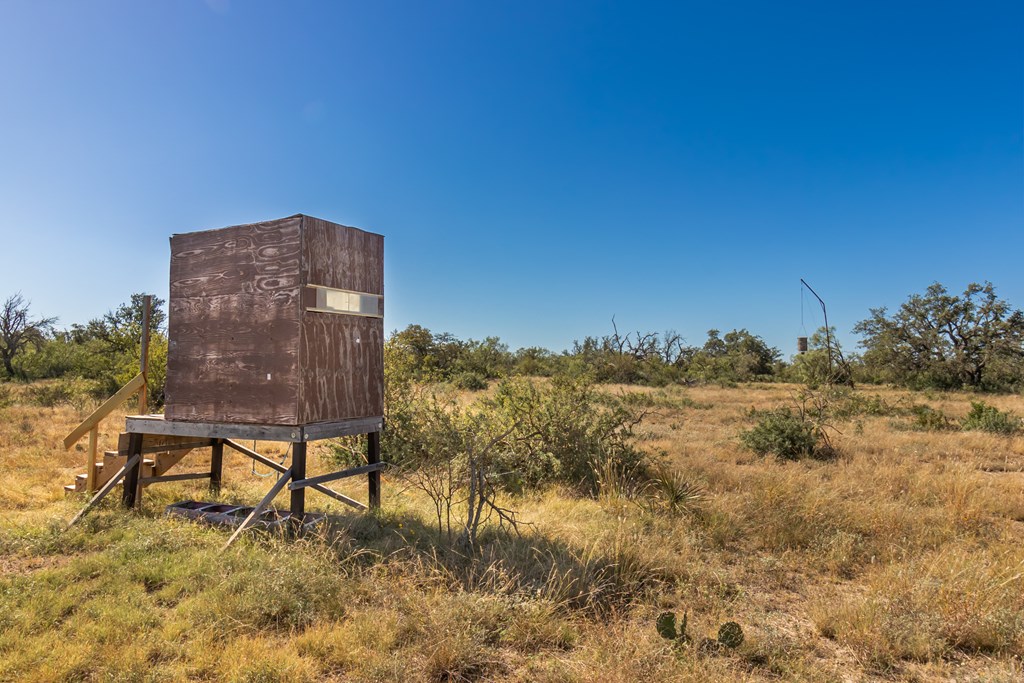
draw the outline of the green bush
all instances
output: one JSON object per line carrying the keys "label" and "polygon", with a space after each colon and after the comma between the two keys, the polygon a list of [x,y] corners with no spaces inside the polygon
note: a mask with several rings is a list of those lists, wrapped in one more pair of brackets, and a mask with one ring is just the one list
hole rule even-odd
{"label": "green bush", "polygon": [[470,391],[480,391],[488,388],[488,384],[486,378],[477,372],[467,371],[458,374],[452,380],[452,384],[459,389]]}
{"label": "green bush", "polygon": [[80,409],[90,401],[94,395],[96,387],[94,382],[75,377],[71,377],[53,381],[47,381],[31,386],[28,391],[28,398],[32,403],[44,407],[54,407],[60,405],[69,405]]}
{"label": "green bush", "polygon": [[976,430],[999,434],[1011,435],[1020,431],[1022,427],[1022,419],[1008,412],[999,411],[996,407],[980,402],[971,402],[972,407],[961,423],[961,428],[965,430]]}
{"label": "green bush", "polygon": [[[644,411],[597,390],[590,381],[582,378],[558,376],[542,383],[518,377],[501,380],[492,397],[483,398],[472,405],[469,413],[487,422],[509,447],[495,451],[492,458],[495,468],[504,473],[500,486],[514,492],[556,483],[567,485],[585,495],[595,495],[599,488],[599,471],[613,470],[641,478],[645,473],[646,455],[635,447],[633,430],[643,417]],[[437,458],[437,451],[454,432],[449,417],[457,412],[455,398],[445,393],[444,385],[425,387],[388,371],[385,380],[385,411],[388,428],[383,433],[389,462],[407,469],[414,469]],[[354,450],[344,445],[336,455],[344,459]]]}
{"label": "green bush", "polygon": [[585,495],[596,495],[599,490],[599,472],[611,469],[631,477],[645,477],[648,457],[634,445],[634,430],[646,414],[618,398],[598,391],[593,383],[584,378],[557,376],[546,382],[534,382],[520,377],[502,381],[493,398],[486,402],[486,409],[495,412],[503,423],[513,428],[511,436],[527,454],[517,472],[523,486],[534,487],[550,483],[564,484]]}
{"label": "green bush", "polygon": [[794,460],[803,457],[814,457],[818,440],[814,426],[802,416],[785,407],[761,413],[757,426],[739,435],[743,444],[760,455],[772,454],[780,458]]}
{"label": "green bush", "polygon": [[847,387],[831,387],[829,391],[832,416],[839,419],[846,419],[863,416],[891,416],[899,413],[899,408],[889,404],[878,394],[868,396],[855,392]]}
{"label": "green bush", "polygon": [[912,406],[910,410],[912,418],[912,428],[923,431],[942,431],[950,429],[954,426],[949,418],[940,411],[923,404],[917,404]]}

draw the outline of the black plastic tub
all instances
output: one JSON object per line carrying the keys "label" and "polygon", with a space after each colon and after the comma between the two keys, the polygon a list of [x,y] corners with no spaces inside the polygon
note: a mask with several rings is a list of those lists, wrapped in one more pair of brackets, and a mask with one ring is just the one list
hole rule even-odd
{"label": "black plastic tub", "polygon": [[188,500],[172,504],[165,508],[165,514],[180,516],[193,520],[202,518],[204,509],[214,506],[212,503],[206,502]]}

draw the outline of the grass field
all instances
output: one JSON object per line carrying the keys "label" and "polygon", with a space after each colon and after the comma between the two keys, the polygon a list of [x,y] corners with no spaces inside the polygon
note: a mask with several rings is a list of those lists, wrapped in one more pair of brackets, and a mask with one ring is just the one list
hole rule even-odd
{"label": "grass field", "polygon": [[[0,417],[0,680],[421,681],[472,680],[527,681],[1024,681],[1024,438],[976,432],[919,430],[904,407],[924,403],[956,420],[969,411],[971,394],[918,394],[879,388],[858,389],[859,408],[837,424],[838,460],[784,462],[743,449],[737,435],[753,423],[748,411],[790,403],[797,387],[767,383],[732,388],[608,389],[647,393],[652,412],[640,429],[643,448],[659,454],[701,492],[692,510],[670,515],[613,493],[591,501],[553,490],[511,502],[529,523],[521,535],[485,534],[480,556],[470,560],[433,543],[429,502],[385,475],[383,508],[378,516],[359,514],[312,493],[307,506],[339,515],[329,535],[295,541],[253,536],[220,554],[226,533],[161,517],[165,504],[209,495],[193,482],[147,488],[140,513],[124,513],[112,500],[68,533],[61,529],[85,500],[64,497],[61,487],[82,470],[83,450],[64,451],[59,442],[90,406],[44,408],[27,402],[28,387],[15,387]],[[255,503],[274,479],[253,475],[250,461],[228,451],[224,501]],[[687,613],[689,641],[665,641],[654,627],[660,612]],[[746,638],[735,650],[706,645],[726,620],[740,623]],[[985,398],[1001,409],[1024,415],[1024,399],[1016,395]],[[123,421],[117,414],[105,423],[104,442],[110,448]],[[281,445],[258,444],[259,451],[283,456]],[[322,446],[315,446],[310,471],[319,471]],[[362,499],[364,485],[340,488]],[[203,455],[185,460],[201,469]]]}

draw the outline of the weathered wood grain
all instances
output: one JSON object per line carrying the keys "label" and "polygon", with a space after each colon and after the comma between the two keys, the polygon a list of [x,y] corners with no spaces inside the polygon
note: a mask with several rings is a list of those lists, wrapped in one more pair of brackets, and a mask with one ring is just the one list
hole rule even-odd
{"label": "weathered wood grain", "polygon": [[169,343],[165,414],[171,420],[285,424],[298,424],[298,349],[300,340],[301,216],[286,219],[180,235],[171,238],[171,297],[168,326]]}
{"label": "weathered wood grain", "polygon": [[299,215],[278,220],[173,236],[168,329],[169,341],[165,415],[169,421],[217,422],[262,425],[300,425],[383,415],[383,320],[366,317],[310,311],[303,295],[308,284],[383,295],[383,236],[305,216]]}
{"label": "weathered wood grain", "polygon": [[372,318],[306,311],[302,323],[302,331],[299,414],[303,423],[330,421],[345,418],[383,416],[383,320]]}
{"label": "weathered wood grain", "polygon": [[373,294],[383,294],[384,277],[383,262],[384,241],[383,236],[304,215],[302,244],[304,268],[304,283]]}
{"label": "weathered wood grain", "polygon": [[153,419],[148,417],[128,416],[126,420],[126,432],[144,432],[147,436],[154,434],[196,437],[294,442],[303,439],[302,428],[297,426],[265,424],[233,423],[222,421],[210,421],[200,422],[166,419]]}
{"label": "weathered wood grain", "polygon": [[[176,449],[163,446],[158,443],[164,439],[177,437],[188,441],[204,439],[199,446],[210,446],[210,439],[238,439],[287,442],[311,441],[349,435],[364,434],[379,431],[384,427],[382,417],[348,419],[297,426],[285,425],[216,422],[195,422],[165,419],[162,415],[150,416],[127,416],[125,431],[130,434],[136,432],[144,434],[146,444],[155,443],[153,452],[162,452]],[[128,452],[126,445],[120,452],[124,454]]]}

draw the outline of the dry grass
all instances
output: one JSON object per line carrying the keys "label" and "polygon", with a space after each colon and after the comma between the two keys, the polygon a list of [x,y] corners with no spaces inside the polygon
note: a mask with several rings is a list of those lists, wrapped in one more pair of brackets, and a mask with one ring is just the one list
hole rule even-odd
{"label": "dry grass", "polygon": [[[122,514],[112,502],[68,534],[59,529],[83,501],[64,498],[60,487],[81,469],[83,450],[62,451],[60,440],[90,406],[43,408],[25,403],[24,388],[15,387],[13,403],[0,412],[0,680],[230,680],[768,681],[950,680],[1015,681],[1024,679],[1024,438],[955,431],[916,431],[903,413],[856,415],[838,424],[841,458],[832,462],[781,462],[744,451],[736,436],[750,425],[749,408],[769,409],[790,402],[797,387],[754,385],[735,388],[609,389],[649,393],[654,412],[642,430],[643,446],[677,469],[703,493],[697,509],[670,514],[614,494],[584,501],[552,490],[514,502],[531,525],[522,538],[486,535],[480,558],[466,559],[433,544],[427,502],[385,481],[385,510],[377,517],[353,514],[328,499],[313,497],[311,506],[340,515],[330,539],[251,539],[221,556],[223,533],[161,518],[162,506],[181,498],[208,496],[197,484],[169,484],[147,490],[141,514]],[[252,475],[250,461],[229,454],[223,500],[254,502],[273,480]],[[923,402],[955,419],[968,413],[971,395],[927,395],[869,388],[891,407]],[[668,643],[653,628],[657,614],[666,609],[689,613],[690,643]],[[748,638],[735,652],[700,647],[727,619],[740,622]],[[1024,398],[998,395],[987,402],[1024,416]],[[114,445],[119,417],[106,422],[102,445]],[[283,446],[259,443],[258,449],[282,458]],[[362,498],[360,487],[351,483],[346,492]],[[203,455],[185,460],[201,470]],[[312,448],[314,472],[322,451]]]}

